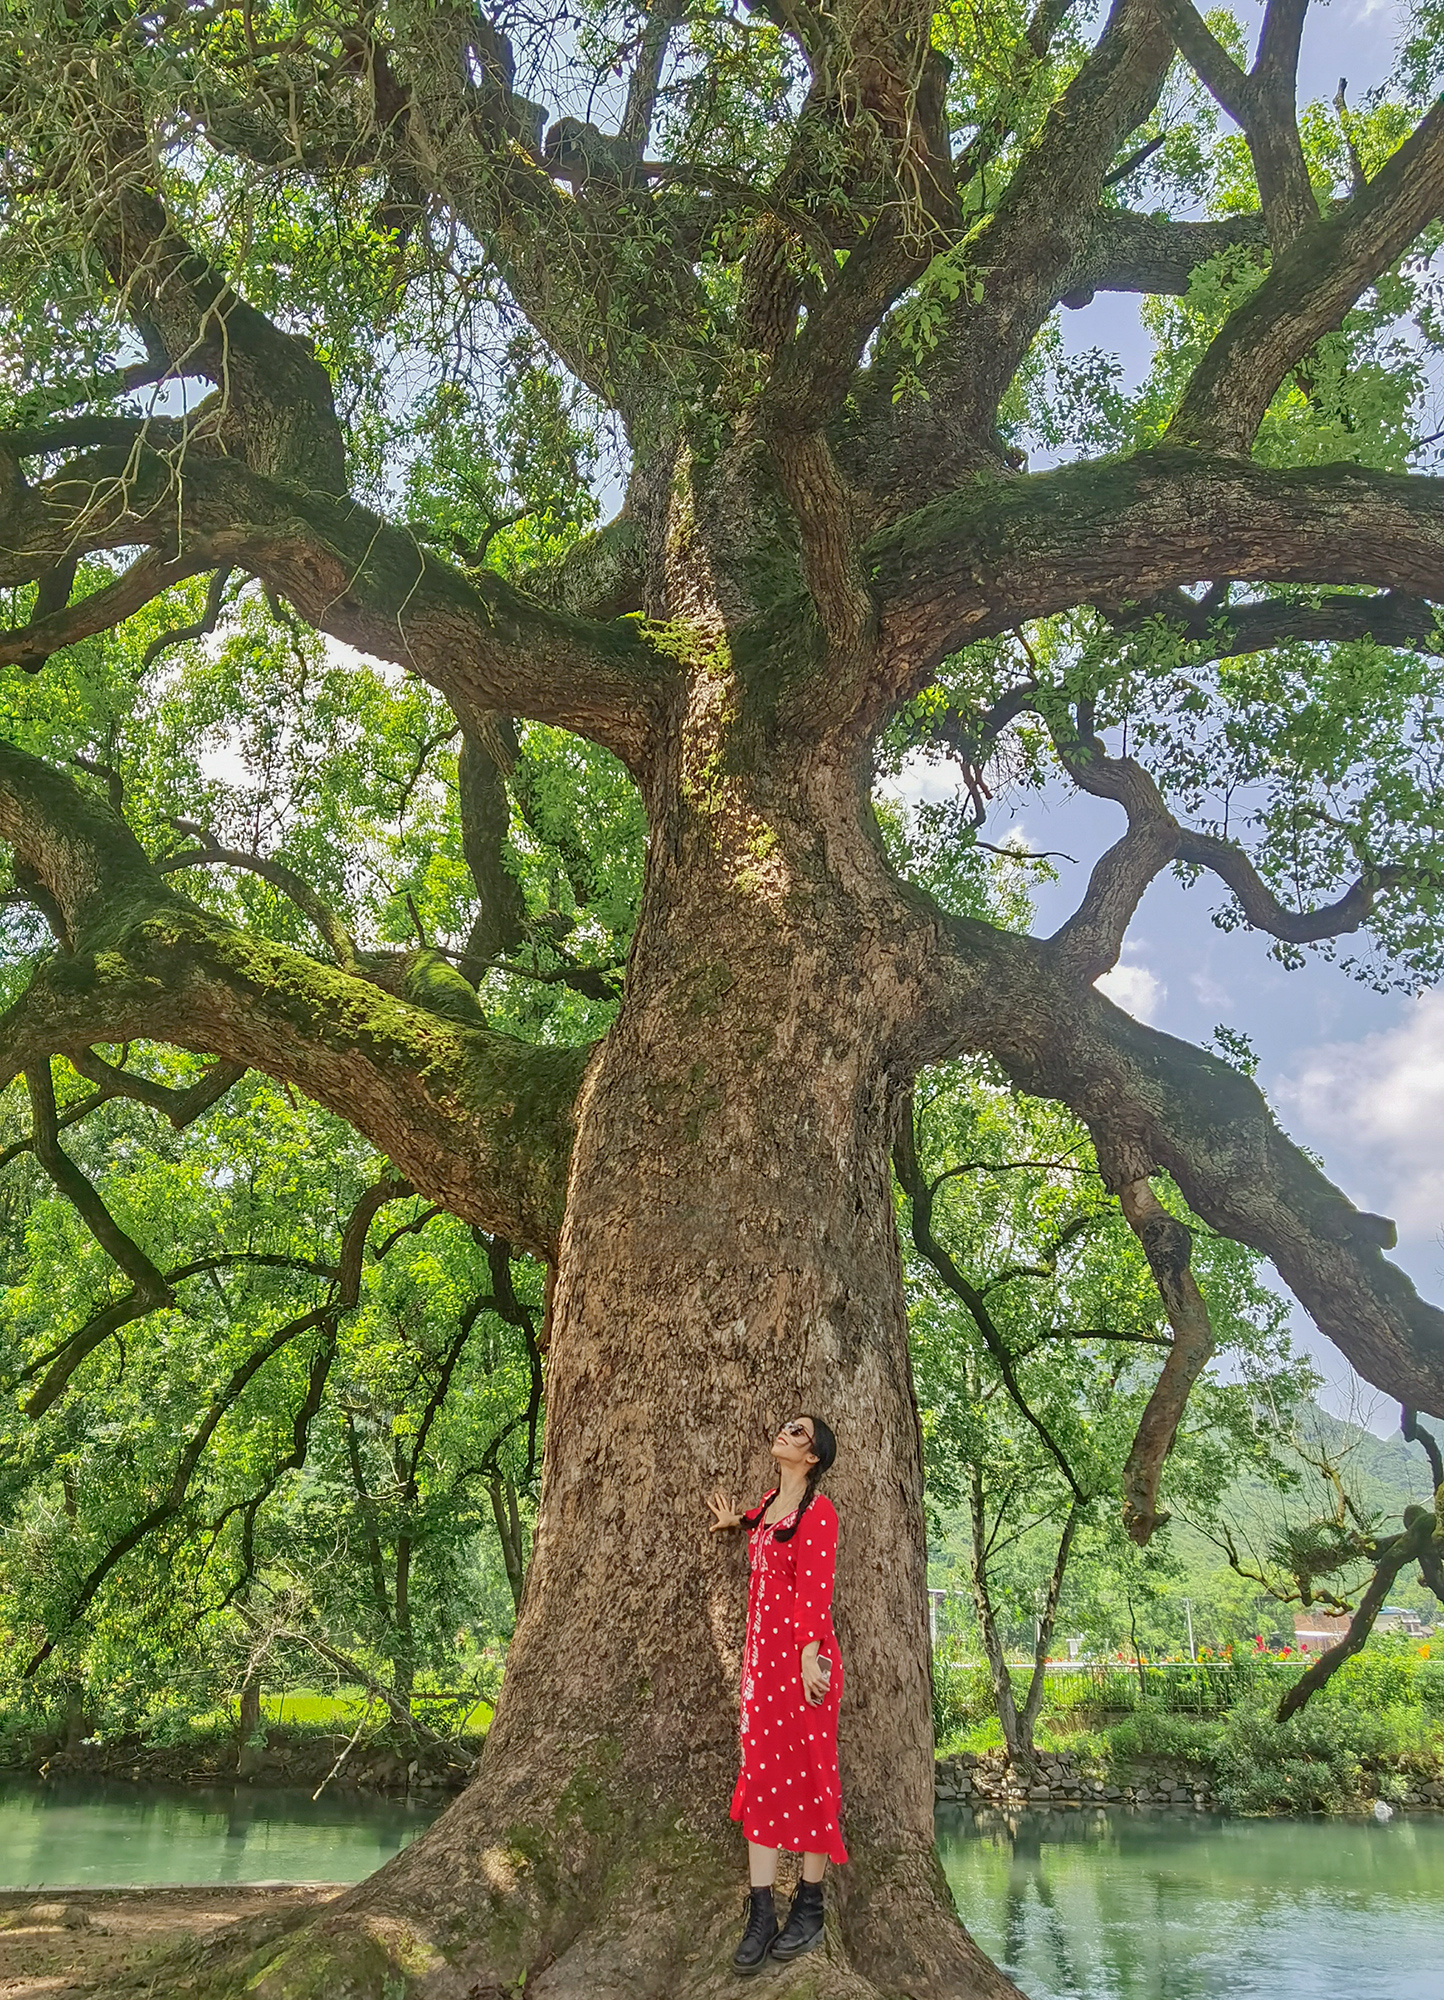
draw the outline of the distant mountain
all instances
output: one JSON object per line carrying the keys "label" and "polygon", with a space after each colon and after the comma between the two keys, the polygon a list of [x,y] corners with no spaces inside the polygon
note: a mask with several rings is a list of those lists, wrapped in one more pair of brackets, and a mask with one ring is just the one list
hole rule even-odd
{"label": "distant mountain", "polygon": [[[1262,1558],[1286,1527],[1333,1514],[1339,1492],[1323,1466],[1332,1467],[1352,1507],[1385,1530],[1398,1525],[1404,1508],[1412,1502],[1428,1504],[1432,1497],[1430,1468],[1423,1448],[1397,1435],[1382,1436],[1312,1404],[1303,1406],[1296,1429],[1299,1450],[1292,1454],[1300,1484],[1286,1493],[1252,1473],[1241,1476],[1229,1491],[1220,1512],[1241,1551],[1255,1559]],[[1188,1571],[1187,1588],[1214,1599],[1227,1588],[1217,1543],[1180,1519],[1173,1525],[1173,1545]],[[1411,1567],[1391,1591],[1391,1601],[1436,1617],[1438,1604]],[[1269,1612],[1266,1598],[1257,1599],[1260,1619],[1286,1632],[1288,1615],[1282,1608]]]}
{"label": "distant mountain", "polygon": [[[1366,1428],[1331,1414],[1315,1404],[1308,1405],[1300,1429],[1306,1450],[1312,1441],[1338,1469],[1348,1494],[1364,1509],[1397,1520],[1410,1502],[1428,1503],[1432,1496],[1431,1475],[1424,1447],[1407,1441],[1397,1432],[1382,1437]],[[1306,1482],[1315,1487],[1322,1483],[1317,1475],[1305,1469]],[[1444,1443],[1444,1426],[1433,1426]]]}

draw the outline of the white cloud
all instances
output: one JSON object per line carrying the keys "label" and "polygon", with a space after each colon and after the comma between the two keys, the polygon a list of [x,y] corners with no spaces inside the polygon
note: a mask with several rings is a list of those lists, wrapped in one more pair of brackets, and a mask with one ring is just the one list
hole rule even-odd
{"label": "white cloud", "polygon": [[913,751],[905,760],[895,780],[882,786],[910,806],[939,802],[953,796],[959,788],[960,776],[956,765],[946,758],[929,757],[920,751]]}
{"label": "white cloud", "polygon": [[1323,1044],[1306,1053],[1298,1070],[1275,1085],[1275,1096],[1290,1107],[1306,1138],[1321,1140],[1340,1162],[1368,1207],[1383,1206],[1407,1235],[1433,1234],[1444,1218],[1444,990],[1420,995],[1398,1026],[1351,1042]]}
{"label": "white cloud", "polygon": [[1143,964],[1123,962],[1095,980],[1096,988],[1117,1005],[1141,1021],[1153,1023],[1167,995],[1167,986]]}

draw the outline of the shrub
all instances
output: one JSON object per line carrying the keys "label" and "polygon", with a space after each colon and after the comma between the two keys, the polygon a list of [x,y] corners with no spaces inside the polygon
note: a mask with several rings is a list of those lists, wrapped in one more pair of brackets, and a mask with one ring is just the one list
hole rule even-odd
{"label": "shrub", "polygon": [[1384,1708],[1351,1707],[1342,1702],[1313,1703],[1281,1725],[1275,1720],[1271,1705],[1259,1700],[1232,1710],[1219,1731],[1214,1761],[1220,1794],[1228,1805],[1241,1812],[1337,1810],[1375,1794],[1408,1789],[1405,1782],[1392,1787],[1387,1775],[1379,1781],[1364,1766],[1393,1763],[1399,1770],[1433,1767],[1438,1755],[1437,1735],[1415,1705],[1400,1703]]}
{"label": "shrub", "polygon": [[1217,1725],[1179,1714],[1149,1702],[1107,1732],[1110,1756],[1121,1761],[1149,1758],[1209,1767],[1213,1764],[1218,1737]]}
{"label": "shrub", "polygon": [[935,1745],[942,1747],[971,1726],[993,1715],[995,1707],[991,1678],[986,1665],[939,1656],[933,1660],[933,1723]]}

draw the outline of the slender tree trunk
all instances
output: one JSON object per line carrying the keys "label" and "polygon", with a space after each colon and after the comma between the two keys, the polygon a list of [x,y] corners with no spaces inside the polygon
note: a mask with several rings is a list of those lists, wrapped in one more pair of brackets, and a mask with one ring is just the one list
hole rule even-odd
{"label": "slender tree trunk", "polygon": [[394,1625],[397,1642],[393,1654],[393,1687],[400,1709],[410,1715],[415,1682],[415,1648],[410,1612],[410,1590],[413,1544],[409,1534],[402,1532],[397,1536],[394,1582]]}
{"label": "slender tree trunk", "polygon": [[488,1481],[488,1495],[515,1608],[520,1611],[526,1571],[524,1535],[520,1518],[517,1492],[514,1484],[510,1479],[495,1478]]}
{"label": "slender tree trunk", "polygon": [[237,1731],[237,1776],[250,1776],[259,1762],[258,1741],[262,1724],[262,1689],[259,1675],[252,1675],[244,1681],[240,1691]]}
{"label": "slender tree trunk", "polygon": [[1071,1503],[1062,1531],[1037,1632],[1033,1670],[1023,1708],[1019,1717],[1019,1732],[1031,1756],[1033,1752],[1035,1726],[1045,1693],[1047,1664],[1056,1622],[1061,1591],[1077,1530],[1082,1516],[1083,1504],[1076,1499]]}
{"label": "slender tree trunk", "polygon": [[1139,1685],[1141,1699],[1146,1700],[1147,1695],[1145,1661],[1138,1635],[1136,1605],[1131,1589],[1127,1596],[1131,1638],[1134,1648],[1135,1670]]}
{"label": "slender tree trunk", "polygon": [[981,1472],[975,1463],[969,1472],[970,1516],[970,1574],[975,1608],[994,1691],[994,1697],[1009,1762],[1023,1777],[1031,1777],[1034,1767],[1030,1725],[1026,1730],[1019,1714],[988,1580],[986,1519]]}

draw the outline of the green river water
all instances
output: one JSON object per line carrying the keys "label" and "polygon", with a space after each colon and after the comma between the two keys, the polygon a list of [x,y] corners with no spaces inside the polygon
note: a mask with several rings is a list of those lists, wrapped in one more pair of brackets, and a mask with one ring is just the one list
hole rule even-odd
{"label": "green river water", "polygon": [[[1192,1814],[1108,1812],[1024,1814],[1012,1826],[944,1808],[938,1818],[939,1851],[962,1914],[984,1948],[1006,1966],[1034,2000],[1444,2000],[1444,1815],[1397,1815],[1391,1820],[1223,1820]],[[50,1889],[86,1886],[358,1880],[425,1828],[436,1806],[252,1788],[180,1791],[125,1784],[57,1783],[0,1779],[0,1887]]]}

